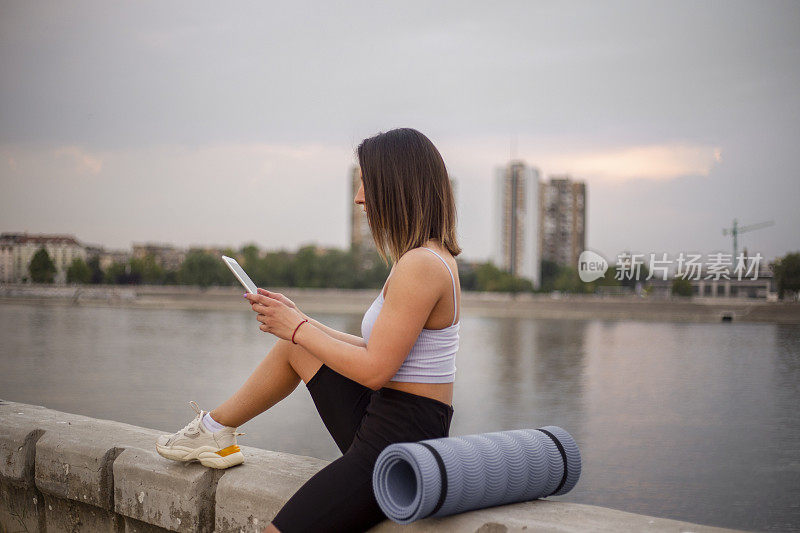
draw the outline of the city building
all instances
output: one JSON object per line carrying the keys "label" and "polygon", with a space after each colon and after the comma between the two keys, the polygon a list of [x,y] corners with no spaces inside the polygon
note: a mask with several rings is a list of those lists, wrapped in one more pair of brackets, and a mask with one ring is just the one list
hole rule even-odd
{"label": "city building", "polygon": [[[752,299],[777,301],[777,294],[776,283],[773,273],[765,268],[759,275],[757,279],[748,278],[738,279],[734,277],[715,279],[690,279],[693,297],[698,299],[721,298],[744,299]],[[654,278],[645,282],[648,288],[648,295],[657,298],[663,298],[672,296],[672,278],[666,280]]]}
{"label": "city building", "polygon": [[131,253],[126,250],[107,250],[101,248],[99,253],[97,255],[99,259],[99,265],[102,271],[106,271],[109,267],[115,263],[123,264],[127,264],[131,258]]}
{"label": "city building", "polygon": [[0,282],[11,282],[15,280],[14,272],[15,256],[14,252],[15,248],[14,244],[6,240],[0,240]]}
{"label": "city building", "polygon": [[572,180],[571,176],[551,176],[549,182],[542,182],[539,186],[539,246],[542,260],[551,261],[559,265],[577,269],[579,255],[586,247],[586,190],[585,183]]}
{"label": "city building", "polygon": [[186,255],[186,251],[167,244],[149,243],[138,244],[134,243],[132,256],[136,259],[144,259],[147,255],[152,255],[158,265],[166,270],[177,270],[183,262]]}
{"label": "city building", "polygon": [[494,264],[513,275],[531,280],[535,289],[539,287],[541,276],[539,245],[539,184],[540,174],[537,168],[528,166],[521,160],[511,160],[507,166],[495,169],[495,223],[492,255]]}
{"label": "city building", "polygon": [[66,272],[75,257],[86,260],[87,256],[84,246],[72,235],[46,234],[10,233],[1,233],[0,238],[0,281],[18,283],[30,280],[29,264],[38,250],[44,247],[56,267],[55,283],[66,283]]}

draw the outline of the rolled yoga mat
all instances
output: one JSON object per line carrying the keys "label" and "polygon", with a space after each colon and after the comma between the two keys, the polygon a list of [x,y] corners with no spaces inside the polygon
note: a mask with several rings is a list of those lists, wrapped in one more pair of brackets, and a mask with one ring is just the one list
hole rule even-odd
{"label": "rolled yoga mat", "polygon": [[507,504],[567,493],[576,485],[581,471],[581,459],[577,445],[569,433],[557,426],[547,426],[537,429],[524,429],[393,444],[385,448],[378,457],[374,467],[372,481],[374,493],[381,509],[394,522],[405,524],[431,516],[439,517],[487,507]]}

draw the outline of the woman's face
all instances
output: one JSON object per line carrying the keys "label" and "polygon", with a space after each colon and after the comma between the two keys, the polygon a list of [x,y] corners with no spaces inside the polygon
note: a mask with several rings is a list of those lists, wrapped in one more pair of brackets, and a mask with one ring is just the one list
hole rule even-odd
{"label": "woman's face", "polygon": [[362,210],[366,213],[365,202],[365,195],[364,190],[363,179],[360,168],[359,171],[359,176],[361,183],[354,200],[355,204],[362,206]]}

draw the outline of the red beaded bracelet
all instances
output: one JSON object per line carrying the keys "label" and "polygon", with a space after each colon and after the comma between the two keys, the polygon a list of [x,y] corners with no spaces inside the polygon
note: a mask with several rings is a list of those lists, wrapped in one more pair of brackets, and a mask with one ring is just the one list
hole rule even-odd
{"label": "red beaded bracelet", "polygon": [[294,340],[295,335],[300,326],[309,320],[305,319],[299,323],[296,327],[294,331],[291,339],[294,344],[297,344]]}

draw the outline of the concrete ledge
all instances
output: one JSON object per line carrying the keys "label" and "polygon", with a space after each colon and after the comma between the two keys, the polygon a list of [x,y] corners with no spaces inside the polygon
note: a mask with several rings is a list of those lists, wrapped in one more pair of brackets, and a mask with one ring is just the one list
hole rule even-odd
{"label": "concrete ledge", "polygon": [[675,520],[654,517],[589,505],[545,500],[533,501],[489,508],[441,518],[426,519],[406,525],[397,524],[388,520],[371,529],[369,533],[421,533],[431,531],[458,531],[488,533],[528,533],[535,532],[570,533],[635,531],[639,532],[712,533],[730,532],[734,530],[694,524]]}
{"label": "concrete ledge", "polygon": [[241,446],[246,461],[243,465],[229,469],[217,484],[215,522],[217,532],[261,532],[267,523],[271,521],[287,500],[312,476],[327,465],[327,461],[319,459]]}
{"label": "concrete ledge", "polygon": [[185,463],[166,460],[152,450],[128,448],[118,456],[113,465],[114,487],[114,510],[121,515],[174,531],[199,532],[210,532],[214,530],[215,492],[218,480],[226,471],[207,468],[197,463]]}
{"label": "concrete ledge", "polygon": [[0,405],[0,414],[2,418],[4,427],[0,435],[0,478],[19,486],[32,486],[34,475],[33,471],[35,447],[36,443],[46,430],[54,428],[60,413],[38,406],[32,406],[25,404],[17,404],[7,403]]}
{"label": "concrete ledge", "polygon": [[159,432],[125,424],[63,413],[59,418],[68,424],[59,424],[45,431],[36,444],[35,467],[35,484],[40,491],[61,498],[79,501],[108,510],[114,510],[113,485],[111,466],[118,455],[128,446],[152,447]]}
{"label": "concrete ledge", "polygon": [[[101,531],[146,533],[170,531],[260,532],[301,485],[328,463],[322,460],[242,446],[246,463],[226,470],[207,469],[198,463],[179,463],[159,457],[153,447],[159,432],[122,423],[59,412],[42,407],[0,400],[0,519],[0,531]],[[529,531],[575,532],[591,531],[716,532],[729,530],[634,514],[600,507],[545,500],[495,507],[443,518],[422,520],[404,527],[387,520],[371,530],[378,533],[394,532],[463,531],[483,533]]]}

